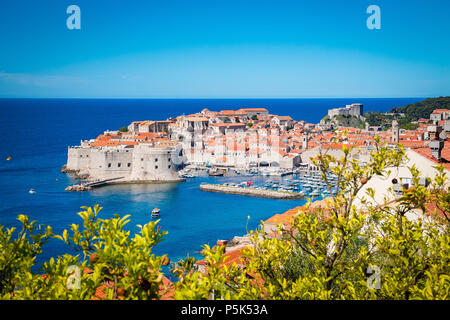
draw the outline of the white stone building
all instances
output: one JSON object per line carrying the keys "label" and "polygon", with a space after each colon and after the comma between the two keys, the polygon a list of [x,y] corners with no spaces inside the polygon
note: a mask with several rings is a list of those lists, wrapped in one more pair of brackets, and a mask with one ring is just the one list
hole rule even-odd
{"label": "white stone building", "polygon": [[124,145],[103,147],[83,146],[69,147],[68,151],[67,170],[77,172],[80,174],[89,176],[91,180],[100,180],[116,178],[122,178],[121,181],[176,181],[180,180],[177,172],[179,167],[184,161],[182,150],[179,145],[173,147],[159,146],[154,146],[150,144],[143,143],[133,146]]}

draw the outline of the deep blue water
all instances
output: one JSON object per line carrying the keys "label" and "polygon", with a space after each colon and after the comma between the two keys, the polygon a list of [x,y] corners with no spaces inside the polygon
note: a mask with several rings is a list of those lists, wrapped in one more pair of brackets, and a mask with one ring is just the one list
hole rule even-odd
{"label": "deep blue water", "polygon": [[[72,223],[82,223],[76,214],[81,206],[99,204],[103,207],[101,217],[109,217],[114,213],[131,215],[130,229],[135,232],[137,224],[144,224],[149,221],[152,208],[157,207],[161,209],[161,228],[169,232],[165,241],[156,247],[155,254],[168,254],[172,260],[185,257],[187,253],[197,257],[202,244],[214,245],[217,239],[229,239],[236,235],[246,234],[247,216],[251,216],[248,229],[255,229],[261,221],[299,205],[303,204],[303,200],[290,201],[201,192],[198,187],[202,181],[210,179],[226,182],[230,178],[195,178],[183,183],[160,185],[118,185],[96,189],[91,192],[77,193],[65,192],[64,188],[73,182],[59,170],[67,159],[67,146],[80,144],[80,140],[94,138],[107,129],[114,130],[135,120],[157,120],[198,112],[207,106],[210,110],[233,109],[244,107],[267,107],[272,114],[289,115],[295,119],[316,123],[327,113],[327,109],[357,102],[364,104],[364,110],[384,111],[421,100],[416,98],[392,99],[319,99],[191,100],[108,100],[94,99],[90,100],[76,99],[0,99],[0,223],[8,227],[17,226],[17,214],[26,214],[42,223],[51,225],[56,233],[60,233]],[[48,244],[44,254],[40,257],[40,261],[68,251],[61,241],[55,240]],[[27,192],[32,187],[38,192],[33,196]],[[12,157],[12,161],[5,161],[8,156]]]}

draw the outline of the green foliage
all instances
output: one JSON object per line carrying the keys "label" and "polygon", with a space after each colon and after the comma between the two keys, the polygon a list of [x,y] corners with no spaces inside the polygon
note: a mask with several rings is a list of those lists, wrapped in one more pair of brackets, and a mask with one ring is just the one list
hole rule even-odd
{"label": "green foliage", "polygon": [[[446,179],[443,169],[439,166],[437,175],[430,188],[419,185],[420,172],[414,167],[409,168],[413,177],[414,187],[403,191],[403,195],[395,205],[387,203],[380,205],[375,202],[373,189],[368,188],[365,196],[361,198],[360,191],[374,177],[387,177],[391,170],[404,164],[405,154],[401,145],[395,149],[382,145],[376,136],[376,146],[367,165],[363,165],[350,157],[351,150],[344,146],[342,157],[338,159],[325,152],[312,161],[321,169],[323,179],[331,190],[326,173],[333,172],[337,177],[338,190],[335,197],[327,200],[327,208],[311,208],[309,203],[296,214],[289,225],[279,225],[276,235],[265,233],[264,227],[252,233],[253,244],[246,249],[243,256],[245,267],[234,264],[224,267],[225,258],[222,247],[210,248],[205,246],[203,253],[205,260],[204,272],[190,270],[176,285],[176,297],[184,299],[381,299],[448,299],[450,286],[450,242],[447,223],[438,219],[432,219],[428,221],[410,220],[405,216],[415,210],[426,212],[426,200],[443,193]],[[370,269],[374,265],[380,272],[380,287],[373,287]],[[440,197],[439,203],[448,210],[448,192]],[[363,209],[358,209],[355,203],[359,199]]]}
{"label": "green foliage", "polygon": [[404,117],[388,115],[376,112],[369,112],[364,114],[367,122],[372,126],[382,126],[383,130],[391,128],[392,121],[395,117],[398,121],[400,129],[415,130],[420,126],[416,123],[412,123],[421,118],[429,119],[431,113],[436,109],[450,109],[450,97],[439,97],[437,98],[430,98],[423,101],[401,107],[395,107],[389,112],[394,113],[404,113]]}
{"label": "green foliage", "polygon": [[329,116],[327,115],[323,117],[321,121],[322,121],[326,124],[330,122],[331,120]]}
{"label": "green foliage", "polygon": [[[381,126],[384,131],[389,129],[390,128],[391,128],[393,118],[395,117],[392,116],[377,112],[369,112],[364,114],[367,123],[371,126],[377,126],[377,127]],[[400,117],[396,117],[394,118],[399,118]]]}
{"label": "green foliage", "polygon": [[128,132],[128,128],[124,126],[119,128],[119,132]]}
{"label": "green foliage", "polygon": [[[17,219],[21,222],[22,226],[20,231],[16,234],[16,228],[5,229],[4,226],[0,225],[0,298],[7,298],[13,295],[19,287],[30,292],[33,291],[32,282],[36,281],[35,276],[30,272],[33,266],[37,255],[42,254],[42,248],[53,235],[51,227],[40,225],[35,221],[30,222],[28,217],[24,215],[19,215]],[[31,286],[27,286],[29,282]]]}
{"label": "green foliage", "polygon": [[409,122],[416,121],[420,118],[424,118],[428,119],[431,113],[436,109],[450,109],[450,96],[442,97],[430,98],[423,101],[401,107],[393,108],[391,112],[398,113],[405,113],[405,119]]}
{"label": "green foliage", "polygon": [[405,117],[398,120],[399,128],[407,130],[414,130],[418,128],[420,126],[416,123],[413,123],[411,122],[412,120],[408,118]]}
{"label": "green foliage", "polygon": [[[83,220],[83,226],[71,224],[70,231],[66,230],[60,235],[54,235],[50,227],[44,227],[45,233],[36,233],[36,222],[29,223],[27,216],[18,216],[23,225],[22,231],[18,235],[17,239],[13,240],[14,229],[9,229],[5,232],[1,226],[0,235],[2,255],[0,262],[2,278],[0,295],[4,299],[91,299],[95,297],[97,288],[106,282],[104,294],[108,298],[133,299],[158,299],[161,293],[160,288],[163,275],[160,271],[163,257],[159,257],[152,254],[152,248],[161,241],[166,232],[161,232],[156,226],[158,222],[150,222],[143,226],[138,226],[139,232],[130,239],[130,232],[123,229],[129,221],[129,216],[120,217],[116,215],[111,219],[100,219],[98,215],[101,209],[97,204],[93,207],[82,207],[83,211],[77,213]],[[52,258],[40,267],[41,274],[31,272],[36,255],[42,252],[42,246],[52,237],[62,240],[69,246],[83,255],[74,256],[69,254]]]}
{"label": "green foliage", "polygon": [[[335,123],[339,126],[343,127],[364,128],[364,121],[362,121],[359,117],[350,115],[338,115],[333,117],[330,121],[331,121]],[[326,124],[328,122],[326,118],[325,120]]]}

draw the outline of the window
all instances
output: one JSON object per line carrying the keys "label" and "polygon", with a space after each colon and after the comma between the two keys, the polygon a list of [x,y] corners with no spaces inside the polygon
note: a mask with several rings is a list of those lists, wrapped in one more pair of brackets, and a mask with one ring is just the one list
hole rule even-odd
{"label": "window", "polygon": [[128,163],[127,166],[130,167],[131,165],[131,163]]}
{"label": "window", "polygon": [[158,169],[158,166],[155,166],[155,169]]}
{"label": "window", "polygon": [[171,167],[171,165],[168,165],[168,169],[172,168]]}
{"label": "window", "polygon": [[158,158],[155,158],[155,162],[158,162]]}
{"label": "window", "polygon": [[80,159],[81,158],[84,156],[80,155]]}
{"label": "window", "polygon": [[171,158],[168,158],[168,162],[172,161],[171,160]]}
{"label": "window", "polygon": [[141,161],[144,161],[144,158],[141,158]]}
{"label": "window", "polygon": [[118,167],[121,167],[121,163],[118,163]]}
{"label": "window", "polygon": [[111,166],[111,163],[108,163],[108,168],[112,167]]}

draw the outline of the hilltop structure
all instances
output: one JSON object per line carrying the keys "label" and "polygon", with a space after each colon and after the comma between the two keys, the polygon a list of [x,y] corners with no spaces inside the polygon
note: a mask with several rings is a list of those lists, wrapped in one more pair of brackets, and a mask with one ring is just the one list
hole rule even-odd
{"label": "hilltop structure", "polygon": [[339,108],[329,109],[328,112],[328,116],[331,118],[341,115],[347,115],[359,117],[363,115],[363,104],[358,103],[354,103],[350,105],[347,105],[343,108]]}

